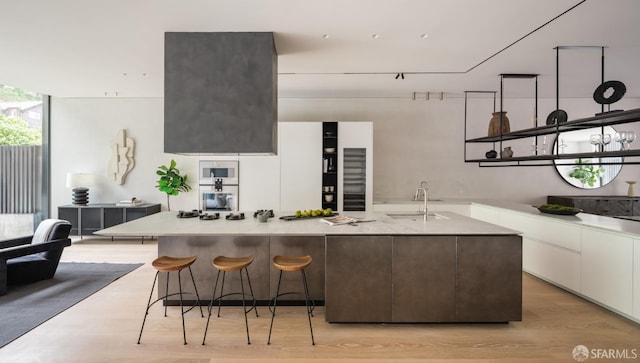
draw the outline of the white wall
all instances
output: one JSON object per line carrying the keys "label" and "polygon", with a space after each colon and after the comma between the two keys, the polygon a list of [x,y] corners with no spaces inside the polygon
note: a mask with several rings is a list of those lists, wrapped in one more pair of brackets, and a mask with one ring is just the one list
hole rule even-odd
{"label": "white wall", "polygon": [[[53,98],[51,109],[51,160],[52,215],[57,216],[57,206],[71,203],[71,191],[65,185],[66,172],[88,172],[97,174],[97,185],[90,188],[89,195],[90,203],[111,203],[136,197],[145,201],[160,203],[166,208],[166,196],[155,188],[157,177],[155,173],[158,166],[169,164],[171,159],[176,160],[178,168],[193,178],[191,183],[194,191],[171,198],[171,209],[176,210],[197,208],[197,157],[168,154],[163,153],[164,132],[163,125],[163,100],[158,98],[133,99],[121,98]],[[127,135],[135,140],[135,166],[122,186],[107,178],[107,165],[111,155],[111,142],[119,129],[126,129]]]}
{"label": "white wall", "polygon": [[[627,187],[624,180],[640,180],[639,166],[625,165],[620,174],[611,184],[596,190],[580,190],[569,185],[560,178],[552,167],[479,168],[477,164],[464,163],[464,98],[446,98],[442,101],[437,100],[383,99],[279,99],[279,121],[372,121],[374,132],[374,199],[410,199],[421,180],[429,180],[431,198],[500,198],[529,203],[541,203],[548,194],[626,195]],[[172,210],[197,208],[198,200],[196,172],[198,157],[163,153],[163,99],[91,98],[53,98],[52,103],[52,215],[57,215],[56,205],[69,204],[71,192],[65,186],[66,172],[93,172],[99,176],[98,184],[90,189],[90,203],[105,203],[137,197],[146,201],[166,204],[166,196],[155,188],[157,167],[175,158],[179,168],[193,178],[194,191],[170,198]],[[122,186],[107,179],[106,167],[110,157],[110,142],[119,130],[124,128],[136,143],[136,165]],[[505,100],[505,108],[511,121],[512,130],[529,127],[533,102],[529,100]],[[474,136],[483,136],[486,132],[492,106],[492,101],[478,100],[480,110],[467,120]],[[567,110],[570,119],[585,117],[600,110],[592,100],[574,100],[561,100],[561,108]],[[539,100],[539,123],[543,124],[547,114],[555,107],[555,100]],[[616,108],[628,109],[640,107],[640,99],[623,99]],[[528,151],[516,149],[516,155]]]}

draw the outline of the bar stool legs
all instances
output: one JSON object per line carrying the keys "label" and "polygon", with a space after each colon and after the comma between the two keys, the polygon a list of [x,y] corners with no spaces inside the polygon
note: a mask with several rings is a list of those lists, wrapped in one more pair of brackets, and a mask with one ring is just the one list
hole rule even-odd
{"label": "bar stool legs", "polygon": [[271,344],[270,343],[274,319],[276,314],[277,303],[278,297],[289,294],[298,294],[295,292],[290,292],[280,293],[280,289],[283,271],[301,271],[303,290],[308,319],[311,337],[312,345],[315,345],[311,318],[313,315],[314,303],[310,296],[306,276],[305,269],[312,261],[311,256],[305,256],[299,257],[295,256],[275,256],[273,260],[274,266],[280,270],[276,293],[273,299],[273,309],[271,309],[272,314],[268,340],[267,344]]}
{"label": "bar stool legs", "polygon": [[[256,302],[247,268],[253,261],[253,257],[232,257],[218,256],[211,262],[218,271],[213,290],[212,298],[209,304],[207,322],[203,338],[202,345],[205,345],[206,338],[214,302],[217,300],[218,304],[218,310],[217,317],[220,317],[220,311],[223,297],[234,295],[241,295],[244,315],[247,338],[247,344],[251,344],[250,339],[247,314],[254,309],[257,318],[258,316]],[[241,292],[235,292],[224,294],[224,288],[226,272],[235,270],[239,271],[240,276]],[[246,299],[245,298],[248,294],[245,293],[243,276],[242,272],[244,269],[247,280],[252,301],[252,305],[247,309]],[[220,277],[222,271],[222,281],[220,295],[216,298],[216,292]]]}
{"label": "bar stool legs", "polygon": [[[142,334],[150,307],[159,301],[164,301],[165,308],[164,311],[164,316],[167,317],[167,297],[178,295],[180,300],[182,326],[183,334],[183,340],[185,345],[187,344],[186,337],[186,332],[184,319],[184,315],[195,307],[196,303],[199,306],[202,318],[204,316],[196,284],[190,267],[196,259],[196,257],[177,258],[162,256],[152,262],[153,267],[157,270],[154,279],[138,339],[138,344],[140,344]],[[182,292],[181,273],[184,268],[188,268],[194,288],[196,296],[196,300],[192,306],[185,311],[183,301],[183,295],[188,293]],[[160,272],[167,272],[167,278],[165,295],[152,302],[153,293]],[[168,290],[169,280],[169,272],[178,271],[178,278],[179,292],[169,294]]]}

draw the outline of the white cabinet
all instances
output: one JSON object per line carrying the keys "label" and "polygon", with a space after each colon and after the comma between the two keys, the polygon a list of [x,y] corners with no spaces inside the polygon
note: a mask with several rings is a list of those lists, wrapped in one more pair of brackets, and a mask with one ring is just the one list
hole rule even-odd
{"label": "white cabinet", "polygon": [[481,205],[473,203],[471,209],[471,217],[523,232],[523,270],[573,292],[625,316],[640,322],[640,248],[640,240],[633,234],[627,234],[586,225],[554,217],[521,212],[499,207]]}
{"label": "white cabinet", "polygon": [[280,187],[280,210],[288,212],[303,209],[321,209],[321,200],[320,195],[322,188],[322,122],[280,122],[279,127]]}
{"label": "white cabinet", "polygon": [[633,275],[633,240],[629,237],[587,228],[583,228],[582,237],[582,287],[581,292],[585,295],[628,315],[632,315]]}
{"label": "white cabinet", "polygon": [[239,156],[239,210],[244,211],[254,211],[260,209],[267,209],[280,210],[280,156]]}
{"label": "white cabinet", "polygon": [[581,276],[580,253],[559,247],[555,245],[523,237],[523,270],[536,276],[560,286],[578,293],[580,292]]}
{"label": "white cabinet", "polygon": [[581,276],[580,251],[580,229],[576,226],[548,220],[546,218],[501,210],[499,214],[500,225],[523,232],[523,270],[534,275],[573,291],[580,292]]}
{"label": "white cabinet", "polygon": [[640,320],[640,240],[636,239],[634,242],[634,248],[633,246],[634,254],[634,272],[633,279],[634,283],[633,292],[633,315],[636,319]]}
{"label": "white cabinet", "polygon": [[481,220],[489,223],[496,224],[500,225],[499,214],[499,210],[494,208],[481,205],[473,203],[470,208],[470,217]]}

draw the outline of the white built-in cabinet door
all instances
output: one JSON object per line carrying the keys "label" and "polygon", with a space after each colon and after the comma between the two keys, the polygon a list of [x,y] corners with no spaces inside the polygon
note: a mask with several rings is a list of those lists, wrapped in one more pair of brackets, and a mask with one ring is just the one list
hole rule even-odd
{"label": "white built-in cabinet door", "polygon": [[633,292],[633,303],[634,301],[633,310],[633,316],[640,320],[640,240],[635,239],[634,242],[634,275],[633,279],[634,283]]}
{"label": "white built-in cabinet door", "polygon": [[582,233],[582,287],[581,292],[585,295],[628,315],[632,315],[633,277],[633,238],[593,229],[583,228]]}
{"label": "white built-in cabinet door", "polygon": [[499,214],[500,213],[497,209],[476,204],[472,204],[470,208],[470,217],[481,220],[490,223],[500,225]]}
{"label": "white built-in cabinet door", "polygon": [[318,209],[322,207],[322,122],[282,122],[278,124],[280,168],[280,197],[281,201],[280,210],[284,212],[290,212],[305,209]]}
{"label": "white built-in cabinet door", "polygon": [[553,221],[549,221],[544,218],[502,210],[500,210],[499,215],[500,225],[519,231],[523,233],[523,270],[534,275],[562,286],[576,292],[580,292],[581,276],[580,247],[580,231],[579,227]]}
{"label": "white built-in cabinet door", "polygon": [[270,156],[239,156],[239,210],[249,212],[261,209],[280,211],[280,159],[279,155],[274,155]]}

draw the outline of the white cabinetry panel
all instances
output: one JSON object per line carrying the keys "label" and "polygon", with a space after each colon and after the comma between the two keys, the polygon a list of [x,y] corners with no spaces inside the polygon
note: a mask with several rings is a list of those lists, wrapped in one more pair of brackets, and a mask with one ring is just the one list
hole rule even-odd
{"label": "white cabinetry panel", "polygon": [[322,122],[280,122],[279,127],[279,135],[280,143],[279,147],[280,165],[280,185],[281,211],[293,211],[301,209],[316,209],[321,208],[321,200],[320,195],[322,188]]}
{"label": "white cabinetry panel", "polygon": [[640,240],[634,240],[634,262],[633,285],[633,316],[640,320]]}
{"label": "white cabinetry panel", "polygon": [[576,251],[580,251],[580,244],[581,234],[580,227],[567,223],[554,221],[543,217],[529,216],[515,212],[511,212],[504,210],[500,212],[500,224],[508,228],[511,228],[523,232],[528,238],[552,244]]}
{"label": "white cabinetry panel", "polygon": [[279,156],[239,156],[239,210],[248,212],[260,209],[267,209],[280,210],[280,160]]}
{"label": "white cabinetry panel", "polygon": [[598,230],[584,228],[582,235],[582,286],[581,290],[583,294],[626,314],[632,315],[633,275],[633,242],[631,238],[609,233],[602,232]]}
{"label": "white cabinetry panel", "polygon": [[580,253],[550,244],[527,238],[525,233],[523,240],[523,270],[534,275],[576,292],[580,292],[581,278],[581,274]]}
{"label": "white cabinetry panel", "polygon": [[471,217],[477,219],[490,223],[496,224],[500,224],[499,210],[492,208],[476,204],[472,204],[470,209],[470,213]]}

